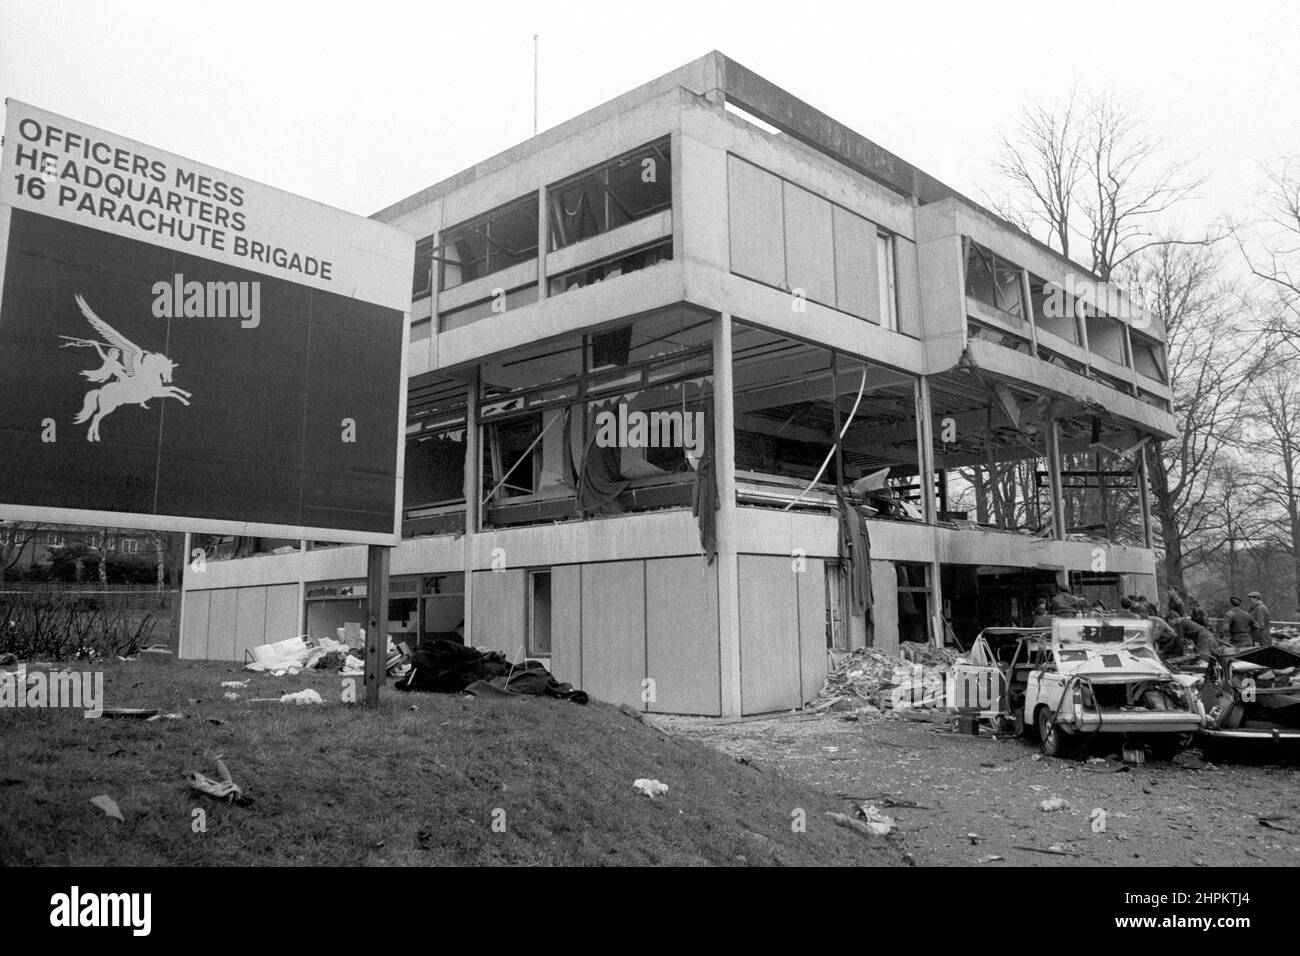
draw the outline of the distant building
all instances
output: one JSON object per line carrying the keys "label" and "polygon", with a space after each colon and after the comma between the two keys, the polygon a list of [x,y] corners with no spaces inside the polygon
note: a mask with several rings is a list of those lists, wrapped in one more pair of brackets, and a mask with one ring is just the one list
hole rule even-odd
{"label": "distant building", "polygon": [[[62,553],[85,554],[90,564],[95,565],[106,553],[110,560],[120,557],[138,558],[141,562],[157,563],[158,536],[149,531],[69,525],[47,526],[16,522],[0,522],[0,579],[12,581],[48,576],[55,559]],[[180,540],[180,535],[162,534],[161,538],[165,555],[172,539]],[[86,572],[83,579],[88,581],[97,579],[97,568],[93,571]]]}
{"label": "distant building", "polygon": [[[971,637],[984,624],[1018,622],[1059,583],[1113,606],[1121,593],[1157,593],[1143,462],[1145,443],[1173,436],[1163,330],[1116,290],[933,178],[716,51],[375,214],[418,238],[410,339],[403,545],[393,554],[390,632],[420,637],[464,629],[469,643],[547,660],[556,676],[602,699],[659,712],[735,715],[794,708],[815,694],[828,671],[828,649]],[[270,542],[186,576],[181,656],[238,661],[249,646],[305,633],[321,638],[362,615],[366,549]],[[868,508],[869,556],[842,557],[836,489],[853,486]]]}

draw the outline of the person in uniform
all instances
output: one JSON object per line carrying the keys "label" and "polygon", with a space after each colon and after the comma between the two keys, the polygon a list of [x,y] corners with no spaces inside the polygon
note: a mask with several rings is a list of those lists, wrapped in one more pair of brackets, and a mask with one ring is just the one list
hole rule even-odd
{"label": "person in uniform", "polygon": [[1224,618],[1225,628],[1227,632],[1228,642],[1234,647],[1248,647],[1252,645],[1252,631],[1253,617],[1241,605],[1241,599],[1233,595],[1230,599],[1230,607]]}
{"label": "person in uniform", "polygon": [[1264,646],[1271,644],[1271,615],[1267,605],[1263,602],[1261,593],[1257,591],[1251,591],[1248,596],[1250,603],[1249,613],[1252,620],[1250,631],[1253,645]]}

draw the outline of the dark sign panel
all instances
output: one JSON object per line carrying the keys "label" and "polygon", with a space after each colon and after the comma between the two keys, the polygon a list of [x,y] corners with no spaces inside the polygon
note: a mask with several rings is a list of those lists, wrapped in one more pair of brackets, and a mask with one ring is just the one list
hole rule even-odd
{"label": "dark sign panel", "polygon": [[97,524],[392,544],[398,531],[407,282],[413,258],[413,239],[397,231],[11,102],[0,177],[0,322],[0,518]]}

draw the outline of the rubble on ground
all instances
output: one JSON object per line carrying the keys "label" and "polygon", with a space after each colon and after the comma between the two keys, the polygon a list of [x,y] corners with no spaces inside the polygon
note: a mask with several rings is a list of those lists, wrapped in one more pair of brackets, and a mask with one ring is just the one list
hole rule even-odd
{"label": "rubble on ground", "polygon": [[903,642],[895,655],[873,647],[860,648],[848,653],[833,654],[833,665],[819,693],[807,706],[815,712],[833,711],[879,713],[895,710],[896,701],[907,700],[907,708],[942,706],[942,690],[936,687],[950,668],[967,660],[956,649],[912,642]]}

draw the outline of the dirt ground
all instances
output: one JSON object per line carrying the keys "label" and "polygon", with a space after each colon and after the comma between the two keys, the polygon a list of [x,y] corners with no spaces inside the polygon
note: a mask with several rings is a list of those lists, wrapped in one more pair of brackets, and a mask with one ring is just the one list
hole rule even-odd
{"label": "dirt ground", "polygon": [[[1036,745],[1017,739],[995,739],[986,726],[978,737],[956,733],[948,725],[880,715],[847,721],[842,714],[725,721],[707,718],[651,717],[665,731],[705,743],[761,769],[776,772],[845,800],[845,812],[852,812],[851,801],[871,804],[895,820],[894,838],[917,865],[1257,866],[1300,865],[1300,795],[1297,754],[1264,749],[1246,755],[1205,748],[1201,759],[1192,751],[1172,761],[1152,761],[1128,768],[1118,761],[1118,745],[1099,742],[1074,761],[1042,757]],[[1098,807],[1106,812],[1104,832],[1094,832],[1093,811]],[[1066,802],[1062,809],[1046,812],[1039,805],[1058,796]]]}

